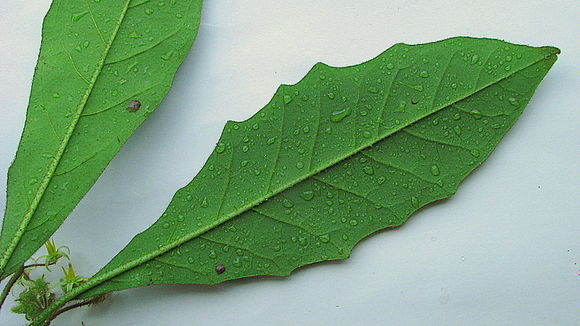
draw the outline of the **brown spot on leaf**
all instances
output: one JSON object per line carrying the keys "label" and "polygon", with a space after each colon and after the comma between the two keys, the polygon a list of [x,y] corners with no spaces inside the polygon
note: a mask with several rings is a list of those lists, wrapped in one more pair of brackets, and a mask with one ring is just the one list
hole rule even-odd
{"label": "brown spot on leaf", "polygon": [[127,111],[132,112],[132,113],[136,112],[140,109],[141,105],[141,102],[138,100],[131,100],[127,105]]}
{"label": "brown spot on leaf", "polygon": [[226,270],[225,266],[221,264],[219,264],[215,266],[215,272],[219,275],[225,272]]}

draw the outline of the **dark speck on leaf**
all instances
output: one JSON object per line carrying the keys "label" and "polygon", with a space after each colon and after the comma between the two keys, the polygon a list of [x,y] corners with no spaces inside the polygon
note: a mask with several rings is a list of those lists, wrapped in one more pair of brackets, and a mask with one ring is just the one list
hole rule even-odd
{"label": "dark speck on leaf", "polygon": [[141,102],[137,100],[131,100],[127,105],[127,111],[132,112],[136,112],[140,109],[141,105]]}
{"label": "dark speck on leaf", "polygon": [[225,266],[221,264],[219,264],[215,266],[215,271],[218,275],[224,273],[226,270]]}

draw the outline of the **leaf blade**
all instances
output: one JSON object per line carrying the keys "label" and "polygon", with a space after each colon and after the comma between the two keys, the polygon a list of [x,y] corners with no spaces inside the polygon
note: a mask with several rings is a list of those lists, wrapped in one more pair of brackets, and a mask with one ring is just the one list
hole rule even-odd
{"label": "leaf blade", "polygon": [[[552,48],[532,48],[486,39],[456,38],[421,46],[434,48],[435,43],[448,49],[447,53],[438,48],[434,56],[419,56],[413,59],[416,65],[424,59],[446,62],[458,59],[459,71],[479,63],[472,57],[487,45],[490,51],[480,69],[471,73],[471,86],[454,98],[450,95],[456,92],[453,83],[459,78],[447,64],[441,67],[441,81],[453,74],[443,89],[431,87],[431,96],[426,96],[414,81],[425,79],[422,69],[410,69],[407,76],[391,72],[400,97],[390,99],[394,84],[381,80],[388,94],[383,93],[369,81],[378,81],[375,75],[363,86],[367,100],[363,101],[360,80],[349,86],[347,93],[358,94],[356,100],[346,100],[359,106],[350,108],[338,102],[323,104],[340,95],[321,97],[307,106],[320,111],[327,121],[321,126],[346,126],[327,135],[295,137],[296,133],[308,134],[304,124],[318,125],[319,118],[296,105],[293,118],[285,106],[297,100],[286,96],[301,96],[310,89],[322,94],[316,86],[303,81],[326,80],[334,72],[351,70],[352,76],[382,70],[373,68],[365,72],[365,66],[374,61],[388,69],[389,61],[382,58],[396,58],[398,64],[406,62],[402,54],[411,55],[409,50],[393,55],[393,47],[368,63],[346,68],[314,68],[305,79],[290,89],[282,88],[267,107],[245,122],[227,124],[221,139],[204,168],[189,185],[179,191],[161,219],[137,237],[75,295],[86,296],[144,285],[178,283],[214,284],[230,279],[261,275],[286,275],[300,266],[320,261],[346,258],[358,240],[382,228],[400,225],[418,208],[430,202],[452,196],[461,180],[487,157],[524,108],[539,83],[556,59],[557,50]],[[317,155],[306,158],[325,167],[304,173],[282,189],[273,172],[255,181],[256,164],[262,164],[260,170],[279,164],[287,171],[301,171],[299,155],[289,155],[272,158],[269,153],[281,153],[280,148],[299,154],[300,146],[318,146]],[[502,58],[521,55],[523,62],[507,70],[504,65],[494,69],[497,51],[504,51]],[[365,130],[359,126],[387,124],[390,130],[365,143]],[[293,122],[288,138],[302,143],[293,147],[282,147],[286,127]],[[212,203],[215,198],[207,194],[226,194],[236,188],[228,201]],[[265,199],[249,201],[247,195],[258,192],[273,194]],[[249,152],[252,145],[260,152],[250,163],[243,154]],[[405,110],[414,110],[413,116],[401,115],[401,100],[405,100]],[[385,103],[383,107],[366,107],[373,95],[375,103]],[[226,266],[226,273],[214,273],[215,264]],[[329,155],[322,145],[334,146],[336,151]],[[275,130],[279,133],[280,142],[269,140]],[[489,67],[494,78],[481,74]],[[431,162],[438,164],[402,164],[406,162]],[[235,219],[223,214],[227,211],[235,211]],[[340,145],[346,147],[349,154],[342,156]],[[421,100],[426,100],[429,106],[420,107]],[[455,58],[461,48],[466,54]],[[270,121],[268,113],[279,114]],[[396,196],[405,197],[404,201],[394,200]],[[345,228],[359,233],[346,234]],[[501,100],[494,97],[497,92],[503,96]],[[307,102],[314,97],[309,92]],[[425,129],[433,133],[422,134]],[[489,106],[490,98],[495,105]]]}
{"label": "leaf blade", "polygon": [[[99,2],[54,0],[44,20],[41,49],[32,88],[26,123],[16,157],[9,170],[6,211],[0,241],[0,277],[6,277],[31,256],[58,227],[94,183],[108,163],[132,133],[159,104],[170,88],[174,74],[192,44],[198,29],[201,6],[201,0],[190,1],[159,8],[146,1],[133,1]],[[131,100],[138,100],[139,104],[129,108]],[[143,31],[140,26],[147,26]]]}

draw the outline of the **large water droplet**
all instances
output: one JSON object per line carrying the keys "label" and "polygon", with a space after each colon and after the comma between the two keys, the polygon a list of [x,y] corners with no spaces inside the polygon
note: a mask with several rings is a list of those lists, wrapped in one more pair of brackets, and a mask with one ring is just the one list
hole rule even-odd
{"label": "large water droplet", "polygon": [[309,201],[313,199],[314,197],[314,192],[310,190],[309,190],[301,193],[301,198],[307,201]]}
{"label": "large water droplet", "polygon": [[333,122],[339,122],[343,120],[343,119],[347,117],[351,114],[351,110],[350,107],[348,107],[346,108],[332,112],[330,119]]}

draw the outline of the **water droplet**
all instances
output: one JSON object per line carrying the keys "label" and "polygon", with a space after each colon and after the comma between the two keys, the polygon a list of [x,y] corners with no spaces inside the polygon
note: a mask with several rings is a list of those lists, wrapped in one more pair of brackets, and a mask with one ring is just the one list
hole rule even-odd
{"label": "water droplet", "polygon": [[349,238],[348,235],[344,234],[343,233],[342,238],[345,242],[346,241],[350,239]]}
{"label": "water droplet", "polygon": [[309,190],[301,193],[301,198],[307,201],[309,201],[313,199],[314,197],[314,192]]}
{"label": "water droplet", "polygon": [[480,152],[478,150],[474,149],[475,150],[471,150],[470,153],[471,155],[475,157],[479,157],[480,156]]}
{"label": "water droplet", "polygon": [[304,167],[304,163],[302,162],[298,162],[297,164],[296,162],[296,166],[298,169],[302,169]]}
{"label": "water droplet", "polygon": [[398,107],[393,111],[396,112],[405,112],[406,110],[406,108],[407,102],[403,100],[402,99],[399,103]]}
{"label": "water droplet", "polygon": [[275,137],[272,137],[267,140],[267,144],[271,145],[272,144],[275,142]]}
{"label": "water droplet", "polygon": [[77,13],[72,15],[72,20],[73,22],[77,22],[90,12],[86,11],[82,11],[84,12]]}
{"label": "water droplet", "polygon": [[372,86],[368,88],[368,91],[371,93],[375,94],[379,92],[377,88],[373,86]]}
{"label": "water droplet", "polygon": [[387,69],[391,70],[395,68],[394,64],[390,63],[389,63],[386,65]]}
{"label": "water droplet", "polygon": [[287,199],[284,199],[283,202],[283,206],[287,208],[292,208],[294,206],[293,202]]}
{"label": "water droplet", "polygon": [[431,171],[432,175],[436,176],[440,175],[440,171],[437,165],[434,165],[431,167]]}
{"label": "water droplet", "polygon": [[241,162],[241,166],[244,167],[248,165],[249,161],[248,160],[244,160],[242,161]]}
{"label": "water droplet", "polygon": [[511,105],[518,106],[519,103],[518,102],[516,98],[512,97],[511,97],[509,98],[508,99],[508,100]]}
{"label": "water droplet", "polygon": [[470,113],[473,117],[475,119],[481,119],[482,115],[480,111],[476,109],[474,109],[470,111]]}
{"label": "water droplet", "polygon": [[374,175],[374,170],[372,166],[366,166],[364,167],[363,168],[363,172],[368,175]]}
{"label": "water droplet", "polygon": [[429,73],[427,71],[423,71],[420,73],[420,77],[424,78],[428,78],[429,77]]}
{"label": "water droplet", "polygon": [[171,59],[173,55],[173,51],[170,51],[160,57],[165,61],[167,61]]}
{"label": "water droplet", "polygon": [[226,148],[225,144],[220,142],[220,143],[217,144],[216,148],[216,152],[218,153],[222,153],[224,152]]}
{"label": "water droplet", "polygon": [[217,255],[215,251],[213,250],[211,250],[209,254],[209,258],[213,259],[217,258]]}
{"label": "water droplet", "polygon": [[162,226],[163,229],[168,229],[170,226],[170,224],[166,222],[166,224],[165,222]]}
{"label": "water droplet", "polygon": [[242,151],[244,152],[248,152],[249,148],[247,145],[245,145],[242,147]]}
{"label": "water droplet", "polygon": [[383,184],[386,180],[387,179],[383,176],[382,176],[378,178],[377,181],[378,184]]}
{"label": "water droplet", "polygon": [[258,130],[259,128],[259,124],[258,123],[254,123],[252,126],[253,131],[254,130]]}
{"label": "water droplet", "polygon": [[146,15],[151,15],[155,12],[151,9],[146,9],[145,12]]}
{"label": "water droplet", "polygon": [[453,129],[453,130],[455,133],[455,134],[459,136],[459,134],[460,136],[462,131],[461,128],[459,126],[455,126]]}
{"label": "water droplet", "polygon": [[478,63],[479,61],[479,55],[476,54],[472,56],[471,60],[471,64],[473,65]]}
{"label": "water droplet", "polygon": [[412,206],[416,208],[419,207],[419,202],[417,198],[413,196],[412,198],[411,196],[411,200]]}
{"label": "water droplet", "polygon": [[290,95],[284,95],[283,98],[284,104],[288,104],[292,102],[293,99],[292,98]]}
{"label": "water droplet", "polygon": [[207,208],[209,204],[208,203],[207,198],[205,198],[202,200],[201,207],[206,208]]}
{"label": "water droplet", "polygon": [[334,111],[331,116],[330,119],[332,122],[339,122],[343,120],[343,119],[347,117],[351,114],[351,110],[350,107],[348,107],[341,110]]}
{"label": "water droplet", "polygon": [[319,237],[321,242],[326,243],[330,242],[330,238],[329,235],[323,235]]}
{"label": "water droplet", "polygon": [[351,226],[355,226],[358,225],[358,221],[354,219],[349,222],[349,223]]}

